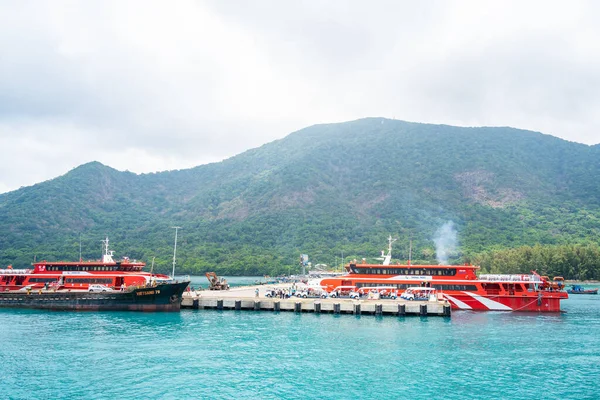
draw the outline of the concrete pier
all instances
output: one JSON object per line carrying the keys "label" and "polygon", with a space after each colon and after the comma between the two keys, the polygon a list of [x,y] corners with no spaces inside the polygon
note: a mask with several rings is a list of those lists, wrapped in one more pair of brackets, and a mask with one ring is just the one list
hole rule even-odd
{"label": "concrete pier", "polygon": [[182,309],[248,310],[257,311],[286,311],[300,313],[306,312],[317,313],[352,314],[357,315],[365,314],[403,316],[434,316],[451,317],[450,306],[447,301],[423,301],[389,300],[385,299],[371,300],[364,299],[358,300],[339,298],[301,298],[293,297],[285,299],[260,296],[252,295],[257,287],[248,287],[238,290],[233,289],[228,291],[207,291],[185,292],[181,305]]}

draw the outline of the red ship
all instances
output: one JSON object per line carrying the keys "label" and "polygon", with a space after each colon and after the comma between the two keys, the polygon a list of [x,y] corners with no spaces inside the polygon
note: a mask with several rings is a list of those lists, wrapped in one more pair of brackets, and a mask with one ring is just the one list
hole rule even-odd
{"label": "red ship", "polygon": [[560,312],[560,301],[569,297],[560,281],[554,281],[533,271],[529,274],[517,274],[509,275],[493,274],[477,275],[478,266],[468,265],[432,265],[390,264],[392,244],[394,240],[390,236],[387,255],[385,255],[383,264],[367,264],[364,259],[362,263],[353,262],[345,266],[347,273],[339,277],[322,279],[312,285],[319,285],[329,292],[335,291],[339,287],[353,287],[358,291],[362,288],[379,288],[389,294],[393,291],[398,295],[409,287],[422,286],[434,288],[449,301],[453,309],[465,310],[490,311]]}
{"label": "red ship", "polygon": [[177,282],[167,275],[141,271],[146,263],[131,261],[127,258],[117,261],[113,260],[113,251],[109,251],[108,238],[103,241],[104,253],[101,261],[55,262],[33,262],[33,269],[14,269],[10,267],[0,271],[0,307],[90,310],[129,310],[152,311],[179,311],[182,294],[190,281]]}

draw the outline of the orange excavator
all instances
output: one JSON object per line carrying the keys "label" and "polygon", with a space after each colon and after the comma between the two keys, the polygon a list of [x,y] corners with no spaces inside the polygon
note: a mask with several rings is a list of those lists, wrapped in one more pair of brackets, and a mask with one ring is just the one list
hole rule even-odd
{"label": "orange excavator", "polygon": [[228,284],[226,279],[218,277],[215,272],[208,272],[205,274],[209,282],[209,290],[229,290],[229,284]]}

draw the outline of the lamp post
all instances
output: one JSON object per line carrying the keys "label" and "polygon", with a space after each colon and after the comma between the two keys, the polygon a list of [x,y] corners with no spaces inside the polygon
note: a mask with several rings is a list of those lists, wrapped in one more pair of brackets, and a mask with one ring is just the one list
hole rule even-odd
{"label": "lamp post", "polygon": [[171,228],[175,229],[175,236],[174,249],[173,262],[172,279],[174,280],[175,267],[176,263],[176,255],[177,241],[177,237],[178,229],[182,229],[180,228],[182,227],[176,226]]}

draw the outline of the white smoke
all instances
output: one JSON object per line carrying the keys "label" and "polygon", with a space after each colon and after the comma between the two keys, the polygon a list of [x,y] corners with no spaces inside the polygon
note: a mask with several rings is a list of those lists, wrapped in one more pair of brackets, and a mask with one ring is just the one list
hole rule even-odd
{"label": "white smoke", "polygon": [[436,257],[439,264],[447,264],[449,255],[456,251],[457,243],[457,233],[455,229],[453,221],[448,221],[436,231],[434,239],[433,238],[436,248]]}

